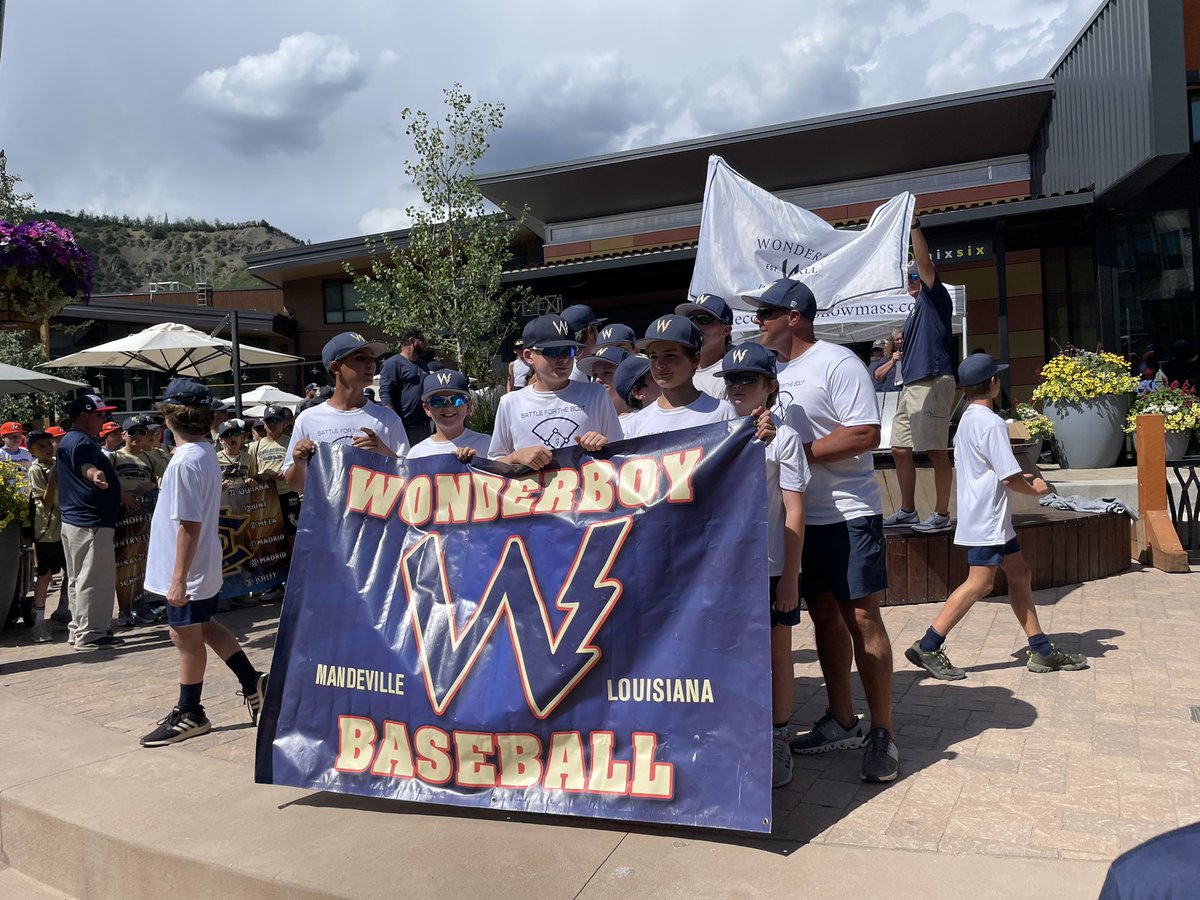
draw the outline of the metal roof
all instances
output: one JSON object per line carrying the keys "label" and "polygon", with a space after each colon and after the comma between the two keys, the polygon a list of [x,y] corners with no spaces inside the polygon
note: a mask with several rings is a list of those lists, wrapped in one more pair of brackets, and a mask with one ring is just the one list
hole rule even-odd
{"label": "metal roof", "polygon": [[992,157],[1028,153],[1054,94],[1054,81],[1041,80],[893,105],[571,161],[484,175],[477,180],[484,195],[495,204],[517,209],[527,205],[533,218],[543,222],[559,222],[695,203],[701,201],[708,155],[717,154],[757,185],[771,191],[929,168]]}

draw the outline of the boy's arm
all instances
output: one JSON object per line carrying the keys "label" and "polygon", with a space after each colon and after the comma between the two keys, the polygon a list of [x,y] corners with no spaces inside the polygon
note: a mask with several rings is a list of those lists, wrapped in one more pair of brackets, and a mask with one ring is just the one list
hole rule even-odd
{"label": "boy's arm", "polygon": [[1015,493],[1036,496],[1040,496],[1049,492],[1049,485],[1041,476],[1028,473],[1019,472],[1002,479],[1002,483],[1010,490]]}
{"label": "boy's arm", "polygon": [[168,603],[173,606],[183,606],[188,602],[187,587],[187,579],[199,545],[201,533],[201,522],[184,520],[179,520],[179,528],[177,536],[175,565],[167,598]]}
{"label": "boy's arm", "polygon": [[783,489],[782,496],[785,513],[784,534],[784,559],[780,582],[776,592],[775,609],[781,613],[791,612],[799,603],[798,581],[800,576],[803,545],[804,521],[803,494]]}

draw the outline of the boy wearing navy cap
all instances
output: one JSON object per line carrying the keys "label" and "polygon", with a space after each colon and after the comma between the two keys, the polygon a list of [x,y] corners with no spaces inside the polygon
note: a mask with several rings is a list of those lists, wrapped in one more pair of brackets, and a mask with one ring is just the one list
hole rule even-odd
{"label": "boy wearing navy cap", "polygon": [[603,326],[598,332],[596,346],[597,351],[602,346],[614,345],[626,351],[628,355],[635,355],[636,334],[633,329],[626,324],[610,323]]}
{"label": "boy wearing navy cap", "polygon": [[435,428],[435,433],[417,444],[409,451],[407,458],[412,459],[445,454],[454,454],[464,462],[477,454],[486,457],[490,444],[490,436],[479,433],[465,427],[465,422],[472,409],[468,378],[460,372],[449,369],[441,369],[424,376],[421,398],[423,409]]}
{"label": "boy wearing navy cap", "polygon": [[[773,787],[780,788],[790,783],[793,776],[792,752],[787,742],[788,724],[794,705],[794,668],[792,656],[792,627],[800,622],[799,589],[804,527],[803,495],[809,480],[809,470],[799,435],[792,428],[773,418],[778,433],[766,448],[768,520],[768,552],[770,587],[772,710]],[[717,372],[728,394],[729,401],[739,416],[753,415],[757,409],[770,409],[778,392],[775,354],[759,344],[748,342],[727,352]]]}
{"label": "boy wearing navy cap", "polygon": [[594,383],[603,385],[612,401],[620,419],[631,411],[629,405],[614,391],[613,380],[617,368],[630,354],[617,344],[613,343],[605,345],[598,345],[594,355],[577,361],[576,367]]}
{"label": "boy wearing navy cap", "polygon": [[1027,668],[1036,673],[1088,668],[1086,657],[1057,649],[1042,632],[1032,597],[1030,572],[1017,541],[1008,502],[1008,491],[1036,496],[1048,493],[1049,487],[1041,477],[1024,473],[1013,455],[1005,422],[992,411],[992,402],[1000,393],[999,375],[1008,365],[997,365],[987,353],[974,353],[959,365],[958,378],[970,403],[960,420],[955,439],[956,490],[958,519],[954,544],[967,547],[968,579],[951,594],[923,638],[912,645],[904,654],[909,661],[941,680],[962,680],[967,673],[951,664],[942,647],[951,629],[967,614],[973,604],[992,590],[996,568],[1003,566],[1008,583],[1009,602],[1028,639]]}
{"label": "boy wearing navy cap", "polygon": [[622,432],[614,406],[602,386],[572,379],[575,356],[580,347],[567,320],[557,315],[544,315],[531,320],[523,329],[524,359],[532,368],[537,380],[530,387],[503,395],[498,406],[489,457],[539,470],[550,462],[553,450],[577,444],[587,452],[596,452],[609,442],[622,439]]}
{"label": "boy wearing navy cap", "polygon": [[176,440],[176,449],[164,475],[152,520],[146,562],[145,589],[154,599],[166,602],[171,638],[179,653],[179,702],[140,743],[145,747],[165,746],[207,733],[212,728],[201,703],[208,647],[212,647],[238,679],[250,719],[256,724],[264,700],[267,676],[255,669],[231,632],[214,620],[223,579],[222,551],[217,529],[221,496],[221,473],[210,438],[213,415],[210,392],[201,383],[178,377],[169,384],[159,408]]}
{"label": "boy wearing navy cap", "polygon": [[628,420],[661,396],[661,388],[649,377],[650,365],[648,358],[638,355],[631,355],[619,364],[613,375],[613,391],[628,407],[629,411],[618,416],[623,428]]}
{"label": "boy wearing navy cap", "polygon": [[325,403],[306,410],[297,417],[282,469],[288,484],[293,490],[302,491],[309,462],[318,443],[342,443],[388,456],[403,458],[409,450],[404,426],[399,416],[391,409],[368,400],[362,390],[371,385],[376,371],[377,358],[388,349],[384,343],[367,341],[361,334],[347,332],[334,337],[323,347],[322,360],[334,381],[334,393]]}
{"label": "boy wearing navy cap", "polygon": [[[597,343],[599,326],[606,322],[606,319],[597,318],[591,308],[583,304],[577,304],[568,307],[562,311],[561,317],[568,323],[575,341],[580,345],[575,358],[579,359],[591,356]],[[576,367],[571,371],[570,380],[584,382],[590,379]]]}
{"label": "boy wearing navy cap", "polygon": [[235,486],[238,481],[248,485],[258,474],[257,467],[254,459],[245,448],[247,433],[247,426],[245,420],[240,418],[230,418],[221,423],[218,429],[218,436],[220,447],[215,454],[222,473],[223,487],[227,488]]}
{"label": "boy wearing navy cap", "polygon": [[719,399],[726,398],[724,385],[718,373],[722,366],[723,357],[732,346],[730,338],[734,318],[733,313],[724,298],[711,293],[702,293],[694,299],[675,307],[675,313],[687,317],[700,331],[703,339],[698,368],[693,378],[696,387],[706,393]]}

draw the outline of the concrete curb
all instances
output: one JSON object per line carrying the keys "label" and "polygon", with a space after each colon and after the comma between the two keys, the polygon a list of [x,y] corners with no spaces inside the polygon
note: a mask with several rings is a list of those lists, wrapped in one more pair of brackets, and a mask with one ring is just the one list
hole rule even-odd
{"label": "concrete curb", "polygon": [[214,896],[267,898],[392,897],[436,891],[446,896],[639,897],[779,896],[783,893],[886,891],[888,897],[1010,897],[1013,884],[1033,884],[1062,898],[1095,898],[1107,864],[1080,861],[974,857],[765,841],[664,829],[629,830],[616,824],[544,817],[509,817],[255,785],[244,767],[174,747],[143,751],[132,737],[30,703],[9,690],[0,693],[0,861],[51,889],[80,898],[210,898]]}

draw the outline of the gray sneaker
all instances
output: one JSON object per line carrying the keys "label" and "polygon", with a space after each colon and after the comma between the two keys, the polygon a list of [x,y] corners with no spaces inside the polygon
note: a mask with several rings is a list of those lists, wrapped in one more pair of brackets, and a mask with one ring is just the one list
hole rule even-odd
{"label": "gray sneaker", "polygon": [[924,520],[911,526],[913,531],[923,533],[935,533],[947,531],[952,528],[952,523],[949,516],[934,512]]}
{"label": "gray sneaker", "polygon": [[772,788],[777,789],[787,786],[793,779],[793,760],[792,753],[786,741],[782,736],[776,735],[772,741],[772,757],[773,761],[772,778]]}
{"label": "gray sneaker", "polygon": [[54,641],[48,624],[44,621],[34,624],[30,634],[30,640],[34,643],[48,643]]}
{"label": "gray sneaker", "polygon": [[849,728],[843,727],[836,719],[828,708],[825,714],[815,723],[811,731],[790,740],[790,747],[793,753],[804,754],[814,754],[846,749],[856,749],[863,746],[864,738],[859,717],[855,717]]}
{"label": "gray sneaker", "polygon": [[922,668],[935,678],[951,681],[966,679],[967,675],[962,669],[956,667],[951,664],[943,649],[932,651],[922,651],[918,640],[905,651],[905,657],[917,667]]}
{"label": "gray sneaker", "polygon": [[1085,656],[1081,654],[1071,654],[1054,647],[1051,653],[1047,656],[1042,656],[1031,649],[1027,651],[1027,670],[1036,673],[1047,673],[1057,671],[1075,671],[1090,668]]}
{"label": "gray sneaker", "polygon": [[910,526],[915,525],[919,523],[919,519],[915,510],[910,510],[898,509],[893,515],[886,517],[883,521],[883,527]]}

